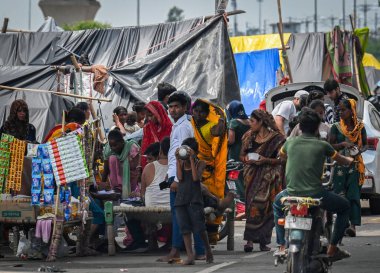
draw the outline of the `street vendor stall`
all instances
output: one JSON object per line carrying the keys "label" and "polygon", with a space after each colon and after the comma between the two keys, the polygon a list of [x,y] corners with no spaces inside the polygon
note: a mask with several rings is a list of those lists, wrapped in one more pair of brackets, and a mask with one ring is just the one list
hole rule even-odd
{"label": "street vendor stall", "polygon": [[[94,135],[93,123],[83,127],[79,126],[77,130],[66,133],[67,126],[62,126],[61,134],[52,133],[50,139],[45,144],[31,144],[17,139],[10,135],[2,134],[0,144],[0,191],[1,195],[0,222],[7,228],[13,228],[13,245],[16,252],[19,239],[19,230],[23,229],[26,235],[32,227],[35,232],[34,236],[41,239],[46,245],[50,244],[47,260],[52,262],[56,259],[64,228],[77,226],[77,246],[76,251],[77,255],[85,255],[91,223],[91,216],[89,212],[88,186],[92,168],[90,163],[93,158]],[[23,156],[27,150],[27,156]]]}

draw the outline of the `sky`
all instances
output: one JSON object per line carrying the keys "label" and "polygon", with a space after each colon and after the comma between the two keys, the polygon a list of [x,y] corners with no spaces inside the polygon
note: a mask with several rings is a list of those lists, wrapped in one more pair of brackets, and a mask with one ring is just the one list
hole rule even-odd
{"label": "sky", "polygon": [[[215,0],[140,0],[140,25],[146,25],[164,22],[171,7],[176,6],[184,10],[184,14],[185,18],[192,18],[200,16],[205,16],[214,14]],[[38,5],[38,0],[4,0],[0,0],[0,26],[4,17],[10,17],[8,28],[29,30],[29,1],[31,2],[31,30],[36,30],[43,22],[43,15]],[[127,26],[133,26],[137,24],[137,0],[99,0],[101,7],[96,16],[95,20],[109,23],[114,27]],[[282,11],[283,21],[289,21],[289,20],[301,22],[307,19],[312,21],[309,27],[310,31],[314,30],[313,20],[314,10],[314,0],[282,0]],[[337,25],[342,16],[342,3],[344,0],[316,0],[318,12],[318,31],[326,31],[331,29],[332,21]],[[245,14],[237,15],[238,29],[244,33],[247,27],[250,28],[259,26],[259,4],[257,0],[237,0],[237,9],[246,10]],[[266,25],[266,32],[270,33],[269,24],[278,22],[277,0],[262,0],[261,8],[262,12],[262,29]],[[363,18],[362,5],[366,2],[371,5],[367,15],[369,28],[374,29],[375,19],[375,13],[379,13],[379,27],[380,25],[380,7],[378,7],[378,0],[357,0],[358,17],[360,21],[359,27],[363,25]],[[349,29],[349,23],[348,14],[353,13],[353,4],[354,0],[345,0],[346,9],[346,29]],[[231,4],[230,0],[227,11],[232,10]],[[300,30],[304,32],[304,24]],[[233,17],[230,25],[232,28]]]}

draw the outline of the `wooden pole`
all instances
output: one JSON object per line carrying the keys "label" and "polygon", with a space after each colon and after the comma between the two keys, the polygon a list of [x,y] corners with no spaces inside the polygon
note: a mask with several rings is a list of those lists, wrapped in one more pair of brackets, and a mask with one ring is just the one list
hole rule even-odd
{"label": "wooden pole", "polygon": [[282,53],[285,66],[285,71],[287,72],[289,79],[289,83],[292,83],[293,81],[288,57],[286,51],[286,46],[284,42],[283,31],[282,13],[281,6],[281,0],[277,0],[278,8],[279,19],[279,23],[277,24],[280,38],[281,43],[282,47]]}
{"label": "wooden pole", "polygon": [[[241,14],[246,13],[244,10],[237,10],[229,12],[226,13],[227,17],[230,16]],[[205,18],[204,20],[206,21],[220,14],[215,14],[217,15],[211,15],[203,17]]]}
{"label": "wooden pole", "polygon": [[[55,216],[53,226],[52,238],[55,238],[56,231],[57,225],[57,217],[59,204],[60,198],[59,199],[61,185],[58,185],[57,188],[57,193],[55,203],[55,207],[54,214]],[[64,131],[65,125],[65,111],[63,111],[62,114],[62,136],[65,132],[65,129]],[[50,254],[50,249],[49,252]]]}
{"label": "wooden pole", "polygon": [[357,85],[357,89],[358,89],[361,94],[362,92],[362,90],[360,82],[360,76],[358,72],[359,70],[358,62],[357,58],[356,43],[354,39],[355,23],[355,22],[354,18],[350,15],[350,18],[353,35],[351,36],[353,37],[352,41],[353,57],[353,63],[354,71],[353,71]]}
{"label": "wooden pole", "polygon": [[2,28],[1,33],[6,33],[7,31],[8,26],[9,18],[5,17],[7,18],[4,18],[3,24]]}
{"label": "wooden pole", "polygon": [[[99,120],[95,122],[96,131],[99,137],[101,142],[103,143],[105,139],[105,137],[103,131],[101,129]],[[93,105],[91,101],[88,102],[90,108],[91,114],[91,115],[93,119],[94,120],[98,119],[96,112]],[[97,139],[98,138],[95,138],[95,142]]]}
{"label": "wooden pole", "polygon": [[101,98],[96,98],[84,96],[77,95],[58,92],[47,90],[34,89],[24,88],[11,87],[9,86],[0,85],[0,89],[5,89],[15,91],[26,91],[31,92],[48,93],[55,94],[61,96],[65,96],[83,99],[101,101],[106,102],[110,102],[113,100],[109,99]]}
{"label": "wooden pole", "polygon": [[79,72],[81,68],[80,67],[78,62],[77,61],[75,56],[73,55],[71,55],[70,58],[73,64],[76,69],[77,72]]}

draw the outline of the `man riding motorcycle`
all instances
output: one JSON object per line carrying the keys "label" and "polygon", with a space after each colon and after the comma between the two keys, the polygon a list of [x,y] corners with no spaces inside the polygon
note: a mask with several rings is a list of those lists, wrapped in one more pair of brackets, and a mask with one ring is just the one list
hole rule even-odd
{"label": "man riding motorcycle", "polygon": [[282,148],[280,152],[281,157],[287,161],[286,168],[286,182],[287,188],[278,194],[273,205],[276,229],[276,235],[279,248],[274,255],[280,255],[285,254],[286,247],[285,240],[285,231],[284,227],[278,224],[278,219],[284,218],[284,206],[280,199],[287,196],[297,196],[317,198],[322,198],[321,208],[337,214],[335,225],[330,244],[326,253],[332,262],[349,257],[349,253],[338,248],[337,245],[343,236],[348,223],[349,211],[350,204],[345,198],[323,188],[321,179],[323,172],[323,167],[326,160],[329,156],[339,164],[349,165],[353,162],[353,158],[345,157],[336,152],[330,144],[317,138],[319,125],[321,120],[317,113],[307,108],[302,110],[299,118],[302,135],[294,138],[288,139]]}

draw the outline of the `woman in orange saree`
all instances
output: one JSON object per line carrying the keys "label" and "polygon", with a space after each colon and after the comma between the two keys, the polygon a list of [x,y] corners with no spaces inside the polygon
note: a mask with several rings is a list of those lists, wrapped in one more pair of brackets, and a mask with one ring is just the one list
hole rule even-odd
{"label": "woman in orange saree", "polygon": [[[194,129],[194,135],[199,145],[199,159],[206,162],[206,167],[201,180],[211,193],[221,199],[224,199],[227,155],[228,150],[227,145],[227,134],[225,118],[225,114],[221,108],[205,100],[197,99],[192,106],[193,117],[191,122]],[[218,227],[221,222],[222,218],[218,217],[214,222],[207,223],[207,226],[210,242],[215,244],[218,239]]]}

